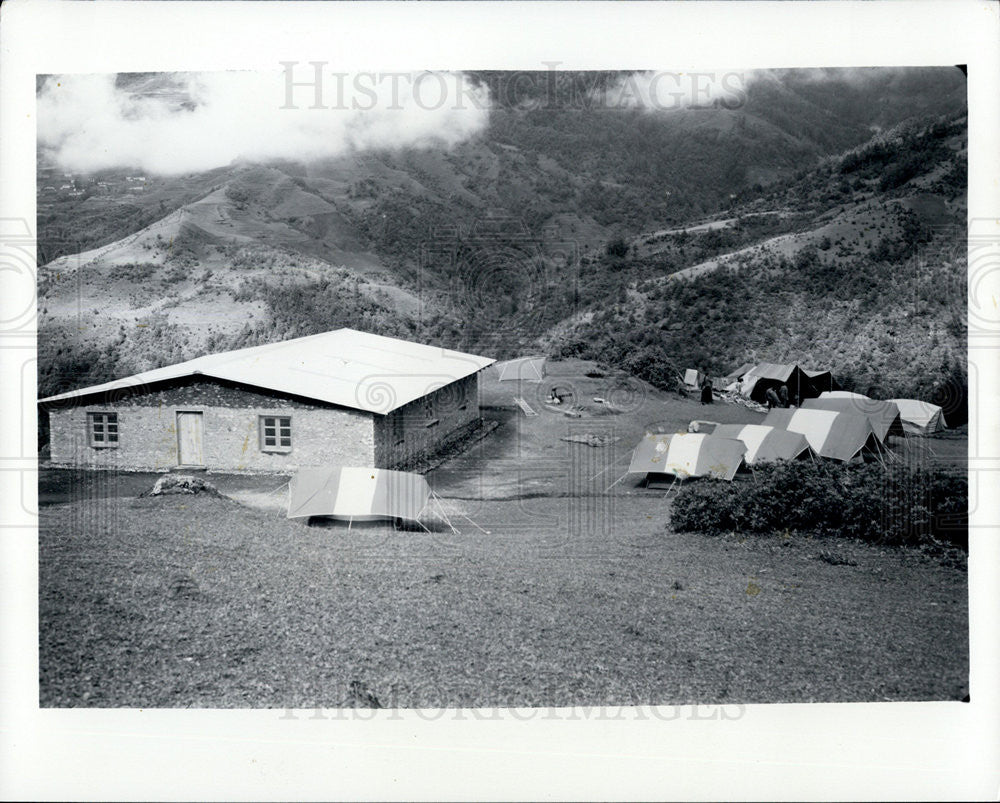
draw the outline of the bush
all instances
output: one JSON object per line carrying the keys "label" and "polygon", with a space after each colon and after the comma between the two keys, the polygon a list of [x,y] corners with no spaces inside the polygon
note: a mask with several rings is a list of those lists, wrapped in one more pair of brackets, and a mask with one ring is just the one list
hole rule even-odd
{"label": "bush", "polygon": [[898,465],[885,467],[877,463],[847,465],[813,461],[781,462],[756,467],[754,481],[728,483],[707,481],[684,486],[677,492],[672,509],[672,526],[679,531],[769,533],[787,530],[820,532],[887,544],[921,544],[942,541],[967,550],[967,509],[968,487],[966,476],[950,468]]}

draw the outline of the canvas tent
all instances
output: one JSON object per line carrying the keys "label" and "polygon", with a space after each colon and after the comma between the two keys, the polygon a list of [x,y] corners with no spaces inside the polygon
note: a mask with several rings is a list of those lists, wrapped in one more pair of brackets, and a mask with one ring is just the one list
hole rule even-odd
{"label": "canvas tent", "polygon": [[898,407],[903,428],[907,433],[924,436],[942,431],[946,428],[942,407],[926,402],[913,399],[894,399],[890,401]]}
{"label": "canvas tent", "polygon": [[755,366],[751,363],[745,363],[735,370],[731,372],[722,378],[722,382],[723,386],[728,388],[728,386],[734,383],[741,377],[751,370]]}
{"label": "canvas tent", "polygon": [[360,467],[300,469],[290,480],[287,518],[299,518],[313,516],[325,516],[354,521],[365,521],[399,518],[416,522],[427,504],[431,491],[424,477],[413,473]]}
{"label": "canvas tent", "polygon": [[787,386],[790,394],[796,395],[801,399],[803,387],[808,387],[808,379],[797,365],[791,364],[759,363],[744,374],[744,381],[742,394],[759,403],[765,403],[767,389],[773,388],[777,390],[783,384]]}
{"label": "canvas tent", "polygon": [[846,398],[823,393],[817,398],[804,400],[800,406],[804,409],[823,409],[862,415],[866,417],[879,440],[884,442],[888,435],[904,436],[904,431],[900,417],[900,411],[896,403],[864,397],[854,397]]}
{"label": "canvas tent", "polygon": [[526,380],[533,381],[540,381],[545,375],[545,365],[546,359],[543,355],[539,357],[528,357],[509,360],[501,363],[497,363],[498,381]]}
{"label": "canvas tent", "polygon": [[744,374],[743,395],[759,403],[764,403],[768,389],[777,389],[783,384],[788,387],[789,394],[800,399],[816,397],[822,392],[833,388],[834,382],[832,375],[829,371],[813,371],[801,368],[795,364],[780,364],[763,362],[754,366]]}
{"label": "canvas tent", "polygon": [[823,457],[847,462],[859,456],[866,447],[874,452],[878,450],[877,438],[867,418],[863,415],[822,409],[786,409],[778,408],[770,410],[762,423],[766,426],[771,426],[803,434],[814,452]]}
{"label": "canvas tent", "polygon": [[667,474],[679,478],[711,476],[731,481],[742,461],[746,448],[740,441],[694,433],[673,434],[647,434],[634,450],[628,472],[647,474],[647,479],[655,479],[655,475]]}
{"label": "canvas tent", "polygon": [[745,462],[750,465],[782,459],[793,460],[810,454],[810,446],[805,435],[770,426],[755,424],[748,425],[736,424],[724,424],[716,427],[711,436],[739,440],[746,446]]}

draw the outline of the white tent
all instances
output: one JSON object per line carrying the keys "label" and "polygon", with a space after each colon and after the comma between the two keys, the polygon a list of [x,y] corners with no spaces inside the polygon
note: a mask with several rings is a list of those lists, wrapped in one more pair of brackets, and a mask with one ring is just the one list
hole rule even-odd
{"label": "white tent", "polygon": [[878,438],[865,415],[821,409],[788,409],[776,408],[769,412],[761,424],[803,434],[814,452],[820,456],[846,462],[855,459],[866,449],[878,452]]}
{"label": "white tent", "polygon": [[353,521],[366,521],[397,518],[418,521],[432,493],[425,478],[414,473],[360,467],[300,469],[290,480],[288,518],[301,518],[313,516],[326,516]]}
{"label": "white tent", "polygon": [[546,360],[544,356],[513,359],[496,364],[498,375],[498,381],[526,380],[531,381],[540,381],[545,375],[545,364]]}
{"label": "white tent", "polygon": [[894,402],[855,396],[847,397],[837,396],[825,391],[818,398],[802,400],[802,409],[822,409],[861,415],[866,417],[880,441],[885,441],[888,435],[904,436],[899,407]]}
{"label": "white tent", "polygon": [[647,434],[634,450],[628,473],[643,473],[648,475],[669,474],[679,478],[709,476],[731,481],[742,462],[747,448],[741,441],[725,438],[717,438],[703,434],[678,433],[674,434]]}
{"label": "white tent", "polygon": [[923,436],[942,431],[946,428],[942,408],[930,403],[913,399],[892,399],[899,409],[904,430],[908,433]]}

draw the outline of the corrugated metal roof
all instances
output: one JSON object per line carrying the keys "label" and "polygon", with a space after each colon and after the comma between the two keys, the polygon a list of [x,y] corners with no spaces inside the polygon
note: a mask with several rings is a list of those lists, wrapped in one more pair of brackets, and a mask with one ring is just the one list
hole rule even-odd
{"label": "corrugated metal roof", "polygon": [[99,385],[88,387],[41,399],[40,403],[54,402],[111,391],[140,387],[162,381],[200,375],[380,414],[386,414],[445,385],[475,373],[495,361],[488,358],[344,328],[326,333],[201,357]]}

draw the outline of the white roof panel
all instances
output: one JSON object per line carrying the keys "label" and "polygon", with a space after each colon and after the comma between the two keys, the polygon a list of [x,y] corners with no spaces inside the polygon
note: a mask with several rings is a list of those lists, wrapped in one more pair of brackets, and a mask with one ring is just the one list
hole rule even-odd
{"label": "white roof panel", "polygon": [[493,363],[493,359],[344,328],[329,332],[286,341],[204,356],[99,385],[79,389],[39,400],[43,402],[55,402],[115,390],[139,387],[162,381],[200,375],[380,414],[386,414],[443,386],[475,373]]}

